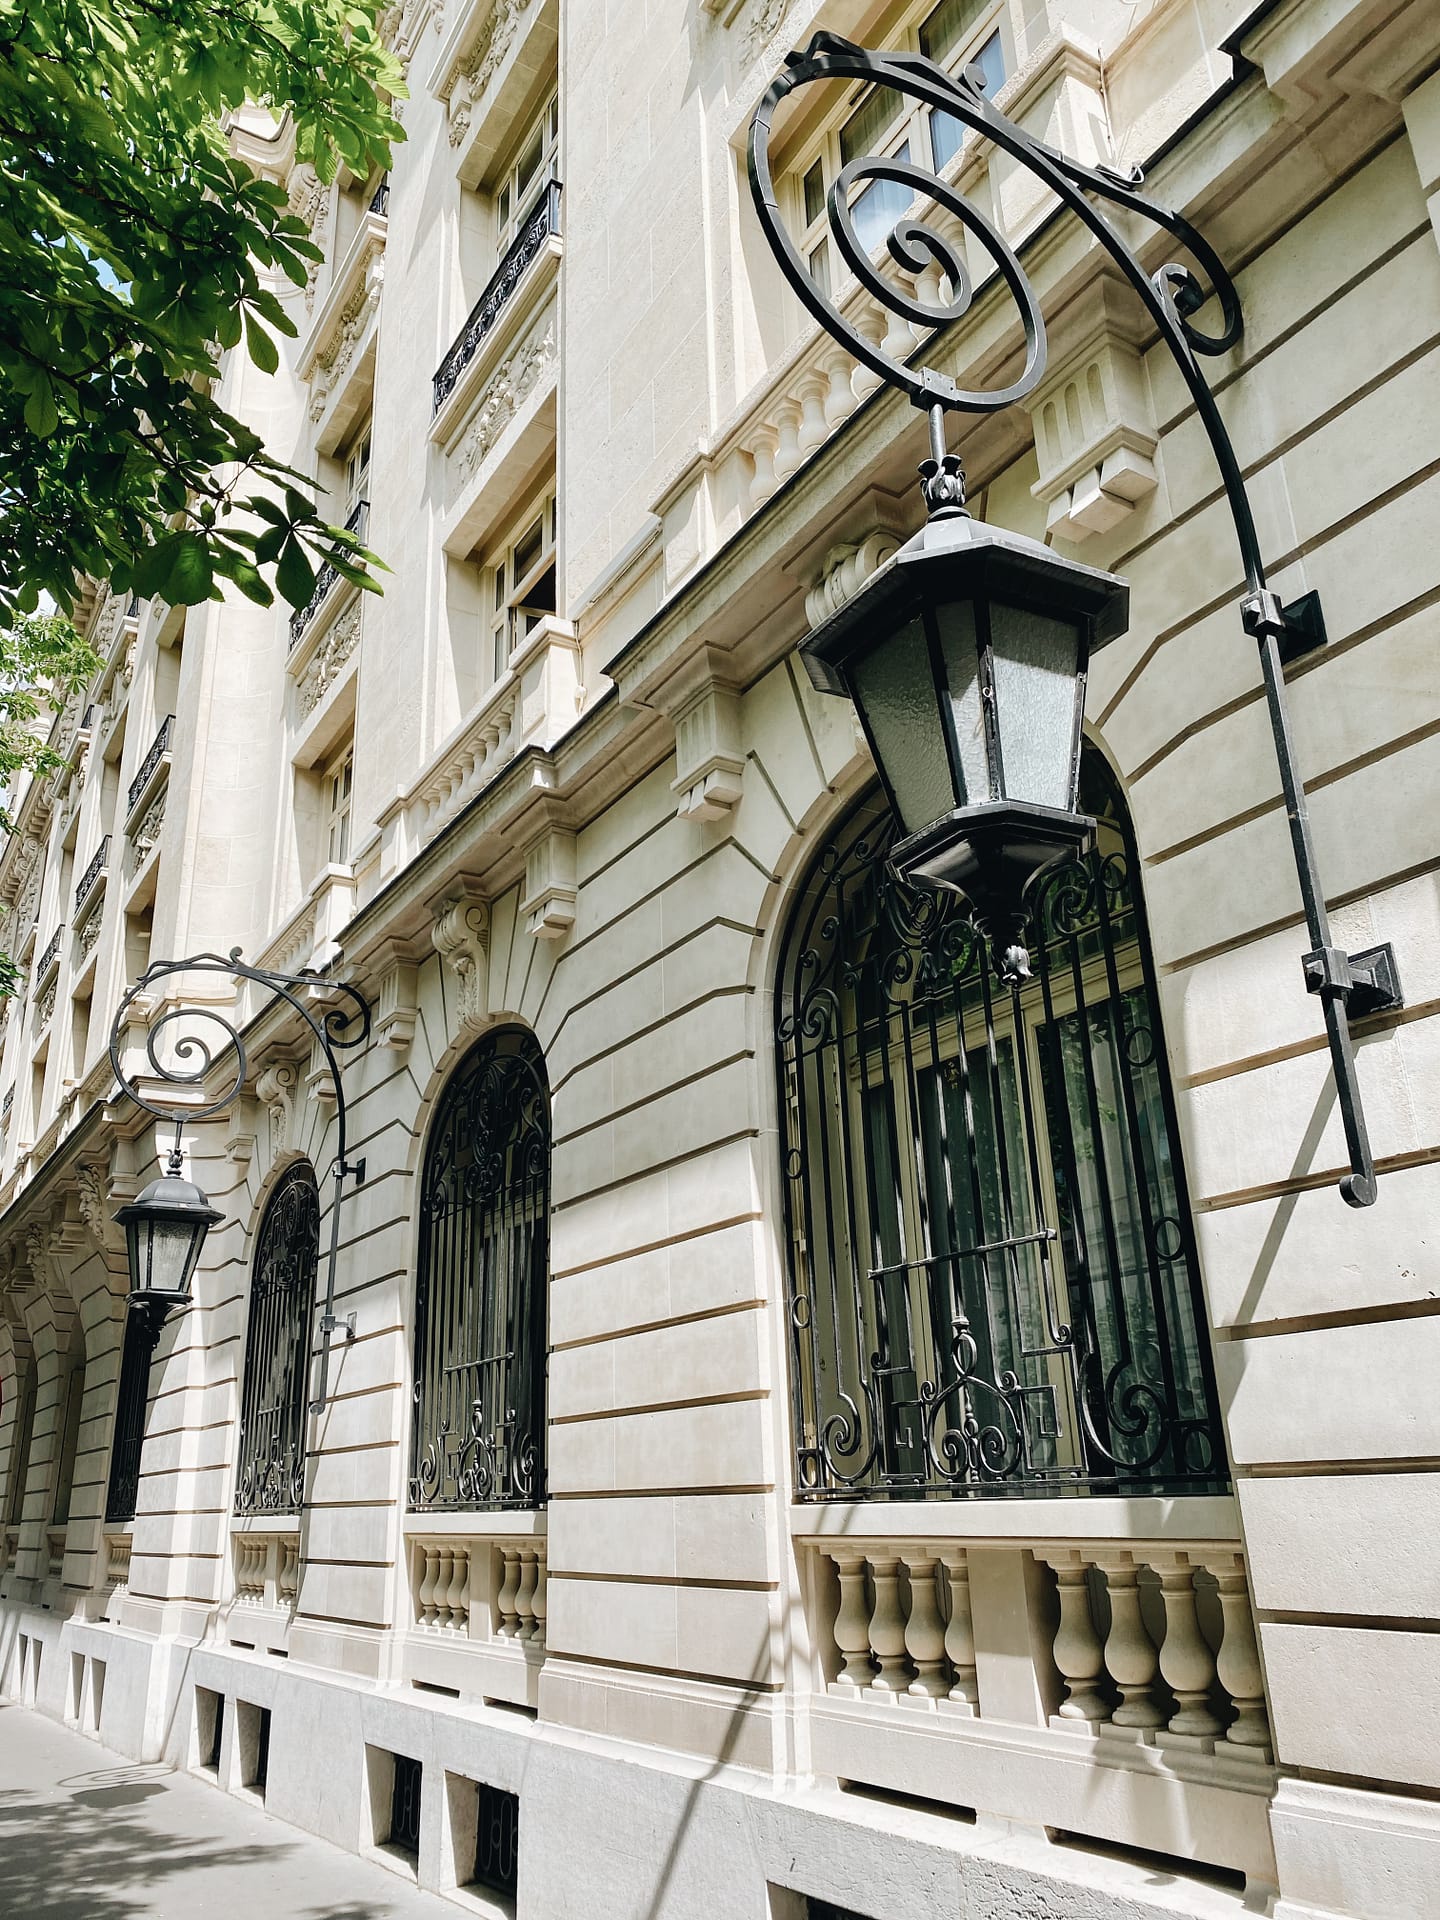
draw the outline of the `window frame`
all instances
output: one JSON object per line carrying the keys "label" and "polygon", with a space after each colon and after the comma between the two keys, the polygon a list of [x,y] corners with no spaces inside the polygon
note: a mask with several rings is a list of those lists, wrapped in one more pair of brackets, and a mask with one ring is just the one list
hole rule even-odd
{"label": "window frame", "polygon": [[[553,481],[529,497],[526,507],[509,521],[504,536],[481,562],[485,627],[489,642],[491,684],[497,684],[509,670],[514,657],[544,619],[557,617],[558,593],[550,595],[556,604],[548,608],[527,604],[527,598],[552,570],[557,570],[558,530],[558,493]],[[516,557],[538,524],[541,542],[535,559],[517,572]]]}
{"label": "window frame", "polygon": [[[860,81],[831,109],[819,131],[813,131],[784,170],[789,200],[789,218],[798,253],[823,293],[833,300],[854,278],[835,256],[827,211],[829,188],[844,163],[842,144],[845,131],[865,109],[876,88]],[[895,93],[895,114],[880,138],[866,144],[876,158],[891,158],[907,144],[911,163],[949,179],[962,168],[969,131],[946,161],[937,162],[931,138],[931,116],[938,109]],[[961,72],[998,39],[1002,71],[990,94],[997,93],[1015,74],[1015,44],[1010,0],[989,0],[948,57],[939,63],[949,73]],[[941,3],[911,14],[902,29],[887,37],[894,50],[922,54],[924,32],[945,5]],[[819,203],[813,215],[807,210],[806,184],[818,166],[821,180]],[[847,201],[853,220],[855,209],[877,182],[854,190]]]}
{"label": "window frame", "polygon": [[[326,859],[323,864],[325,868],[350,869],[353,844],[354,744],[353,735],[348,735],[324,765],[321,775],[321,797]],[[337,858],[336,849],[337,826],[341,831],[343,851]]]}
{"label": "window frame", "polygon": [[[501,262],[530,217],[542,193],[558,175],[559,128],[559,86],[552,88],[541,108],[526,121],[523,132],[511,145],[504,167],[498,172],[490,198],[494,225],[496,262]],[[520,175],[537,132],[540,136],[540,150],[532,170],[521,184]]]}

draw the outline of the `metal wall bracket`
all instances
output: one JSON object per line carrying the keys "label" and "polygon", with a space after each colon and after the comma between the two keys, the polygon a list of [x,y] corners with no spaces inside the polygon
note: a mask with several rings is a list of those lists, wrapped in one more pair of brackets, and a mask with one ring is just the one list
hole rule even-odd
{"label": "metal wall bracket", "polygon": [[1325,646],[1328,639],[1319,592],[1310,591],[1281,607],[1281,616],[1285,624],[1284,634],[1278,638],[1278,647],[1282,664],[1287,665]]}
{"label": "metal wall bracket", "polygon": [[329,1337],[343,1330],[347,1344],[356,1338],[357,1313],[353,1311],[342,1316],[331,1313],[323,1314],[320,1321],[320,1330],[323,1336]]}
{"label": "metal wall bracket", "polygon": [[1320,995],[1343,999],[1349,1020],[1400,1009],[1404,1004],[1393,947],[1387,943],[1349,955],[1334,947],[1319,948],[1302,956],[1307,991]]}

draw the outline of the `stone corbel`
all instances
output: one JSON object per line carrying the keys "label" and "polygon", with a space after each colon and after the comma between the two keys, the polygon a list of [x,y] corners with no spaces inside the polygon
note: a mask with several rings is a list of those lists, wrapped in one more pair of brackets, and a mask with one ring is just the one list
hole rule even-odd
{"label": "stone corbel", "polygon": [[270,1124],[270,1146],[272,1160],[291,1146],[296,1103],[300,1081],[299,1069],[292,1061],[277,1059],[270,1062],[261,1072],[256,1083],[256,1097],[268,1112]]}
{"label": "stone corbel", "polygon": [[490,921],[488,904],[472,883],[462,882],[459,889],[446,897],[435,913],[430,937],[435,948],[454,973],[459,981],[458,1027],[469,1032],[482,1028],[488,1016],[488,949]]}
{"label": "stone corbel", "polygon": [[578,894],[575,832],[552,824],[527,849],[524,894],[520,909],[530,935],[544,939],[558,940],[566,936],[575,922]]}
{"label": "stone corbel", "polygon": [[396,942],[386,942],[372,962],[376,974],[375,1001],[371,1041],[402,1056],[411,1046],[418,1017],[418,957],[412,948]]}
{"label": "stone corbel", "polygon": [[726,819],[742,798],[745,762],[739,694],[728,684],[711,678],[674,716],[676,739],[676,776],[671,787],[677,798],[677,817],[693,822],[708,823]]}
{"label": "stone corbel", "polygon": [[107,1168],[98,1164],[81,1164],[77,1169],[78,1210],[84,1226],[102,1252],[119,1256],[125,1252],[124,1232],[114,1223],[113,1214],[120,1201],[112,1195]]}
{"label": "stone corbel", "polygon": [[1033,417],[1038,476],[1031,493],[1045,505],[1047,534],[1077,544],[1118,526],[1157,486],[1156,452],[1158,441],[1145,371],[1137,349],[1115,329],[1102,302],[1100,326],[1064,358],[1025,404]]}
{"label": "stone corbel", "polygon": [[901,546],[901,536],[890,529],[877,527],[856,541],[841,543],[830,548],[822,564],[819,578],[806,594],[805,606],[807,619],[812,629],[817,628],[849,601],[864,583]]}

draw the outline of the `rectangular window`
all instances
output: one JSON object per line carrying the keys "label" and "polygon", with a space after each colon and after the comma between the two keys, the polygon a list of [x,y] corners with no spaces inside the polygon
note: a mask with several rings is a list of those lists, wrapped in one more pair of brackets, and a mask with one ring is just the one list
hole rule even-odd
{"label": "rectangular window", "polygon": [[552,617],[557,610],[555,549],[557,525],[557,503],[552,493],[521,521],[520,531],[489,568],[492,629],[493,675],[496,680],[506,671],[512,655],[547,617]]}
{"label": "rectangular window", "polygon": [[327,860],[332,867],[349,865],[351,840],[351,809],[353,778],[353,751],[348,745],[341,756],[333,763],[324,776],[325,815],[327,824]]}
{"label": "rectangular window", "polygon": [[541,191],[555,175],[558,140],[558,94],[550,99],[521,142],[516,159],[504,173],[495,193],[497,258],[502,258],[533,213]]}
{"label": "rectangular window", "polygon": [[371,430],[368,422],[353,442],[345,463],[345,502],[347,519],[368,496],[368,489],[371,453]]}

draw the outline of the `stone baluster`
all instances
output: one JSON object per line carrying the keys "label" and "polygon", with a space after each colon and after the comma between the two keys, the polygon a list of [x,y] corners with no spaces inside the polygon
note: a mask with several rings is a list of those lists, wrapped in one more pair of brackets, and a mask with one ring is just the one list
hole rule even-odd
{"label": "stone baluster", "polygon": [[1068,1692],[1057,1712],[1064,1719],[1096,1724],[1108,1720],[1110,1709],[1100,1684],[1104,1668],[1104,1655],[1091,1615],[1086,1563],[1076,1551],[1044,1556],[1055,1574],[1060,1616],[1052,1650],[1055,1664]]}
{"label": "stone baluster", "polygon": [[453,1548],[448,1544],[439,1544],[435,1549],[436,1566],[433,1583],[433,1625],[441,1631],[450,1626],[449,1591],[453,1567]]}
{"label": "stone baluster", "polygon": [[426,1628],[435,1622],[435,1583],[438,1570],[438,1557],[435,1548],[421,1542],[416,1549],[420,1570],[420,1578],[417,1590],[417,1616],[420,1624]]}
{"label": "stone baluster", "polygon": [[801,408],[801,419],[797,435],[797,443],[802,455],[807,455],[826,441],[830,431],[826,420],[824,404],[829,392],[829,378],[823,371],[817,370],[807,374],[798,385],[797,392]]}
{"label": "stone baluster", "polygon": [[1218,1677],[1237,1714],[1225,1735],[1227,1745],[1245,1750],[1253,1757],[1270,1757],[1271,1735],[1244,1563],[1240,1555],[1231,1553],[1206,1558],[1204,1563],[1216,1580],[1223,1623],[1223,1634],[1217,1657]]}
{"label": "stone baluster", "polygon": [[1130,1553],[1097,1557],[1095,1562],[1105,1574],[1111,1609],[1111,1628],[1103,1649],[1106,1668],[1123,1696],[1110,1718],[1116,1726],[1147,1729],[1164,1725],[1167,1716],[1153,1694],[1159,1666],[1157,1651],[1142,1618],[1137,1578],[1138,1569]]}
{"label": "stone baluster", "polygon": [[297,1539],[286,1539],[281,1543],[278,1579],[278,1590],[282,1602],[294,1605],[298,1592],[299,1544]]}
{"label": "stone baluster", "polygon": [[496,1603],[499,1617],[498,1636],[514,1638],[519,1626],[516,1604],[520,1580],[519,1552],[515,1546],[507,1544],[499,1548],[504,1563],[504,1572]]}
{"label": "stone baluster", "polygon": [[882,345],[885,352],[895,361],[903,363],[917,343],[917,331],[907,320],[886,306],[882,311],[885,329]]}
{"label": "stone baluster", "polygon": [[871,1687],[874,1691],[898,1694],[906,1691],[911,1678],[906,1657],[905,1625],[899,1598],[899,1562],[897,1554],[881,1552],[868,1557],[874,1596],[868,1631],[870,1649],[878,1668]]}
{"label": "stone baluster", "polygon": [[804,458],[799,443],[799,431],[802,415],[801,403],[796,399],[785,399],[776,408],[776,423],[779,439],[773,467],[778,482],[782,482],[798,469]]}
{"label": "stone baluster", "polygon": [[543,1547],[536,1551],[536,1576],[532,1605],[533,1621],[532,1644],[540,1649],[544,1647],[547,1607],[547,1575],[545,1551]]}
{"label": "stone baluster", "polygon": [[945,1568],[949,1595],[949,1612],[945,1628],[944,1646],[952,1677],[948,1698],[952,1705],[963,1707],[973,1713],[978,1711],[978,1695],[975,1646],[966,1558],[963,1549],[944,1549],[939,1556]]}
{"label": "stone baluster", "polygon": [[904,1647],[917,1671],[908,1688],[909,1694],[933,1699],[947,1697],[949,1690],[949,1680],[944,1671],[945,1633],[939,1610],[936,1581],[937,1563],[935,1556],[929,1552],[910,1550],[902,1556],[909,1574],[910,1608],[904,1631]]}
{"label": "stone baluster", "polygon": [[1176,1698],[1176,1710],[1169,1719],[1168,1730],[1174,1734],[1210,1738],[1224,1731],[1224,1722],[1215,1712],[1209,1694],[1216,1677],[1216,1660],[1198,1624],[1193,1583],[1195,1569],[1184,1554],[1151,1553],[1146,1557],[1159,1578],[1165,1613],[1165,1633],[1159,1656],[1160,1671]]}
{"label": "stone baluster", "polygon": [[[882,345],[887,331],[886,322],[877,304],[867,300],[856,312],[853,323],[857,331],[877,346]],[[881,375],[862,363],[857,363],[852,374],[852,389],[858,404],[881,385]]]}
{"label": "stone baluster", "polygon": [[775,492],[778,482],[775,467],[775,460],[779,445],[779,435],[769,424],[755,428],[750,452],[754,468],[749,487],[749,504],[752,509],[758,508]]}
{"label": "stone baluster", "polygon": [[824,402],[824,417],[828,431],[834,432],[853,411],[857,403],[852,383],[854,363],[848,353],[841,351],[828,354],[822,364],[829,387]]}
{"label": "stone baluster", "polygon": [[453,1630],[464,1633],[468,1626],[469,1604],[469,1551],[465,1544],[456,1544],[452,1550],[452,1570],[447,1596],[448,1621]]}
{"label": "stone baluster", "polygon": [[536,1577],[536,1556],[533,1547],[527,1545],[520,1549],[520,1576],[515,1602],[517,1621],[516,1638],[522,1642],[531,1641],[534,1631],[534,1614],[533,1605]]}
{"label": "stone baluster", "polygon": [[836,1684],[840,1689],[858,1691],[869,1689],[873,1678],[868,1630],[869,1614],[866,1591],[865,1558],[860,1551],[839,1550],[832,1554],[840,1585],[840,1601],[834,1627],[834,1640],[843,1662]]}

